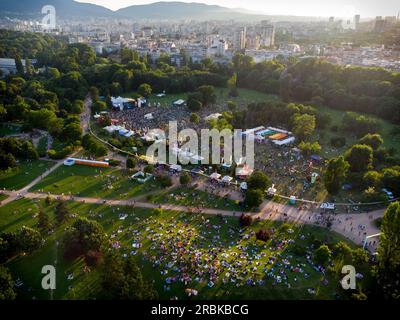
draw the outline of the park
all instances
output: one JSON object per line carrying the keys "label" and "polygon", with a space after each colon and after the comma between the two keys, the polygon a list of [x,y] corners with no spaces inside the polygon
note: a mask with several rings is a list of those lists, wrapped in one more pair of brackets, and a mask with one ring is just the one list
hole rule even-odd
{"label": "park", "polygon": [[[400,184],[398,119],[389,115],[395,108],[378,94],[384,86],[397,86],[398,76],[389,72],[363,69],[377,89],[367,98],[352,87],[350,79],[363,80],[359,69],[349,69],[311,58],[292,62],[272,61],[257,63],[238,52],[232,59],[232,63],[224,66],[208,61],[179,68],[172,64],[167,66],[145,61],[131,49],[122,50],[121,57],[98,57],[90,46],[65,44],[55,39],[43,73],[19,73],[0,80],[8,99],[1,97],[2,115],[0,130],[1,169],[0,174],[0,277],[5,281],[5,299],[42,300],[130,299],[269,300],[363,300],[396,292],[390,285],[396,263],[389,252],[397,236]],[[243,137],[254,138],[254,167],[249,156],[230,157],[221,139],[216,143],[220,161],[212,164],[200,161],[206,156],[189,150],[184,139],[165,139],[170,158],[148,157],[147,152],[158,139],[151,130],[163,130],[168,138],[168,124],[175,120],[178,130],[190,129],[198,134],[203,130],[230,131],[241,128]],[[340,285],[343,265],[353,265],[357,271],[357,288],[350,292]],[[54,265],[57,271],[57,287],[53,290],[41,289],[43,265]],[[321,84],[321,91],[312,87],[319,75],[329,71],[333,76]],[[171,163],[172,155],[195,161]],[[302,68],[309,70],[311,80],[303,79]],[[383,106],[385,111],[382,115],[376,106]]]}

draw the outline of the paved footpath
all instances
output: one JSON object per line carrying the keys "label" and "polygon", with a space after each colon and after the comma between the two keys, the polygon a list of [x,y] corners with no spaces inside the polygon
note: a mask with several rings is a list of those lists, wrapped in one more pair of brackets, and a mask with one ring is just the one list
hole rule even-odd
{"label": "paved footpath", "polygon": [[[51,195],[43,193],[5,191],[4,194],[11,196],[3,201],[2,205],[6,204],[6,200],[11,198],[14,200],[22,196],[29,199],[44,199],[48,196],[55,198],[91,204],[98,204],[116,206],[129,206],[148,209],[160,209],[168,211],[177,211],[193,213],[202,213],[210,215],[235,216],[238,217],[243,213],[219,209],[203,208],[199,208],[169,204],[164,204],[160,205],[151,203],[131,200],[107,200],[99,198],[83,197],[75,197],[55,195]],[[380,233],[379,229],[374,225],[373,220],[383,216],[384,210],[380,210],[363,214],[339,214],[335,215],[331,230],[336,231],[357,244],[362,244],[365,238],[364,233],[365,231],[368,235]],[[319,225],[318,221],[319,213],[311,210],[300,210],[291,206],[270,202],[265,202],[262,206],[260,212],[247,212],[245,213],[262,220],[286,221],[301,224]],[[358,228],[359,224],[365,228],[362,231]]]}
{"label": "paved footpath", "polygon": [[[368,235],[376,234],[381,232],[372,221],[384,215],[384,209],[367,213],[351,214],[338,214],[333,216],[333,220],[331,230],[336,231],[357,244],[362,244],[365,238],[364,232]],[[254,217],[263,220],[288,221],[302,224],[319,225],[319,218],[321,218],[317,208],[311,209],[299,209],[292,206],[276,203],[270,201],[266,201],[262,204],[259,212],[247,212]],[[96,204],[106,204],[116,206],[132,206],[140,208],[153,209],[158,209],[173,211],[179,211],[193,213],[202,213],[212,215],[235,216],[240,216],[242,212],[229,211],[220,209],[203,208],[199,208],[167,204],[159,205],[146,202],[141,202],[142,197],[136,200],[107,200],[95,198],[83,197],[73,197],[73,201]],[[0,203],[0,207],[22,197],[33,199],[45,199],[49,194],[27,192],[31,188],[58,168],[63,164],[64,160],[59,160],[55,165],[20,190],[16,191],[2,191],[9,197]],[[90,117],[90,108],[91,102],[90,98],[85,98],[85,111],[81,116],[81,126],[84,133],[88,133]],[[51,195],[52,198],[57,198],[62,196]],[[63,197],[67,200],[72,199],[69,197]]]}

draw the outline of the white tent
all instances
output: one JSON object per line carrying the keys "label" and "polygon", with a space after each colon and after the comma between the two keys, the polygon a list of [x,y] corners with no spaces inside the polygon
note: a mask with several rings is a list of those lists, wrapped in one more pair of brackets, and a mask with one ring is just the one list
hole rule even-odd
{"label": "white tent", "polygon": [[241,177],[246,177],[251,175],[251,174],[255,171],[248,166],[246,164],[245,166],[236,168],[236,176]]}
{"label": "white tent", "polygon": [[145,173],[141,171],[138,172],[131,176],[131,179],[138,181],[140,183],[144,183],[153,178],[153,175],[148,173]]}
{"label": "white tent", "polygon": [[125,128],[121,126],[112,125],[110,126],[104,127],[103,129],[110,133],[114,133],[113,132],[122,130],[126,130]]}
{"label": "white tent", "polygon": [[124,108],[124,103],[129,103],[129,102],[133,103],[136,101],[133,99],[129,98],[125,98],[118,96],[120,97],[111,97],[111,102],[114,108],[118,108],[122,111]]}
{"label": "white tent", "polygon": [[293,143],[295,141],[295,137],[290,137],[284,140],[274,140],[273,143],[279,146],[286,145]]}
{"label": "white tent", "polygon": [[214,173],[210,175],[210,179],[215,180],[219,180],[221,176],[221,175],[216,172],[214,172]]}
{"label": "white tent", "polygon": [[119,134],[123,136],[124,136],[129,133],[129,130],[128,130],[124,128],[123,128],[119,130]]}
{"label": "white tent", "polygon": [[269,188],[268,189],[268,195],[273,196],[274,196],[277,190],[276,189],[274,184]]}
{"label": "white tent", "polygon": [[322,209],[330,210],[334,210],[335,208],[335,204],[331,203],[322,203],[320,207]]}
{"label": "white tent", "polygon": [[171,165],[170,168],[170,170],[175,170],[173,171],[181,172],[182,170],[182,166],[178,165]]}
{"label": "white tent", "polygon": [[191,160],[193,161],[200,162],[205,159],[203,158],[205,157],[202,157],[198,155],[193,155],[195,156],[192,156]]}
{"label": "white tent", "polygon": [[174,102],[173,103],[174,106],[183,106],[185,104],[185,100],[181,99],[178,100]]}
{"label": "white tent", "polygon": [[204,118],[205,121],[217,120],[223,115],[219,113],[214,113]]}
{"label": "white tent", "polygon": [[234,179],[232,177],[228,176],[224,176],[221,181],[224,183],[229,183]]}
{"label": "white tent", "polygon": [[129,138],[134,135],[134,132],[130,130],[131,131],[129,131],[125,134],[123,135],[128,138]]}

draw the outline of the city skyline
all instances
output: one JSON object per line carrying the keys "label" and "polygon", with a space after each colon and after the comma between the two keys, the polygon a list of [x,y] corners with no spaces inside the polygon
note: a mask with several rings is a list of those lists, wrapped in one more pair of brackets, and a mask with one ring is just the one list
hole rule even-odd
{"label": "city skyline", "polygon": [[[210,5],[217,5],[230,8],[241,8],[252,11],[259,14],[284,15],[327,17],[331,16],[344,17],[351,17],[359,13],[362,17],[389,16],[397,15],[400,9],[400,6],[396,0],[387,0],[383,1],[369,0],[365,1],[357,0],[339,0],[334,3],[326,3],[322,4],[317,0],[309,0],[300,2],[293,0],[283,0],[278,3],[270,1],[258,0],[249,0],[245,2],[238,0],[216,0],[188,1],[185,0],[180,2],[192,3],[190,2],[202,3]],[[114,1],[106,0],[77,0],[75,1],[95,4],[103,6],[112,10],[116,10],[133,5],[149,4],[160,1],[154,0],[118,0]],[[162,0],[162,2],[171,2]]]}

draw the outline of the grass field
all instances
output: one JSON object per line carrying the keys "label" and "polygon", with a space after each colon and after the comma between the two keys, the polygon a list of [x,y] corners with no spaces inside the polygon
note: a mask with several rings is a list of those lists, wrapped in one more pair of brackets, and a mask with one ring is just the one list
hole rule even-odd
{"label": "grass field", "polygon": [[[128,254],[132,249],[131,243],[140,239],[142,245],[136,256],[146,280],[152,282],[161,299],[170,299],[173,295],[183,300],[187,297],[183,290],[188,287],[198,289],[200,299],[334,299],[334,293],[338,291],[337,279],[328,275],[326,284],[321,282],[323,275],[308,265],[305,256],[296,254],[295,245],[307,247],[316,241],[330,244],[346,240],[339,235],[316,227],[306,226],[302,227],[267,221],[257,223],[245,231],[240,233],[237,219],[232,217],[222,219],[216,216],[208,216],[120,207],[114,207],[68,202],[71,213],[95,220],[102,224],[105,231],[113,242],[121,241],[120,254]],[[22,279],[23,285],[18,291],[20,299],[51,299],[82,299],[101,298],[99,282],[100,278],[99,268],[87,273],[83,271],[84,262],[80,259],[71,262],[64,260],[61,246],[65,225],[56,229],[54,233],[47,237],[45,245],[31,255],[16,258],[7,264],[10,269],[14,279]],[[245,284],[238,287],[231,283],[223,283],[223,274],[211,289],[205,282],[193,282],[186,286],[182,283],[172,283],[169,291],[164,291],[165,278],[174,274],[174,268],[170,266],[168,275],[161,275],[162,268],[153,266],[142,254],[146,251],[147,255],[156,255],[155,248],[168,239],[172,241],[188,229],[193,229],[193,237],[189,239],[190,250],[198,250],[206,255],[208,246],[218,244],[222,250],[218,256],[225,254],[231,255],[244,252],[248,255],[260,257],[247,266],[246,270],[252,269],[264,282],[254,286]],[[13,231],[24,225],[35,227],[37,221],[35,217],[40,207],[54,220],[54,203],[48,206],[42,201],[36,203],[30,200],[22,199],[0,208],[0,231]],[[270,272],[273,266],[267,263],[271,256],[276,256],[278,265],[284,261],[293,265],[302,265],[305,272],[309,274],[308,279],[299,273],[289,273],[288,278],[293,287],[289,288],[282,283],[273,284],[263,271],[264,265]],[[41,289],[41,268],[47,264],[55,265],[57,272],[57,289],[51,293]],[[261,228],[275,228],[276,240],[265,243],[256,240],[252,234]],[[287,243],[280,247],[275,244],[285,239],[293,239],[293,243]],[[151,235],[161,232],[162,238],[156,241],[151,240]],[[125,213],[129,216],[124,221],[118,218],[118,213]],[[307,291],[308,287],[316,290],[316,295],[310,295]],[[67,280],[67,274],[73,274],[73,280]],[[168,228],[172,223],[175,228]],[[135,235],[131,235],[134,229]],[[165,233],[166,228],[169,232]]]}
{"label": "grass field", "polygon": [[[262,102],[268,100],[274,100],[278,99],[276,96],[272,95],[265,94],[257,91],[245,89],[238,89],[239,93],[239,96],[235,98],[228,96],[229,88],[216,88],[215,92],[217,99],[216,104],[225,105],[227,101],[231,100],[236,102],[238,106],[246,106],[250,103],[255,102]],[[163,97],[157,97],[155,92],[149,97],[149,101],[152,105],[160,103],[161,106],[170,106],[174,102],[180,99],[186,100],[188,93],[168,94]],[[136,96],[136,92],[130,92],[122,96],[131,97]]]}
{"label": "grass field", "polygon": [[110,199],[126,199],[145,194],[151,191],[157,190],[160,186],[154,181],[150,181],[144,184],[140,184],[129,179],[130,175],[116,168],[98,168],[76,165],[71,167],[62,166],[58,168],[51,174],[45,178],[31,189],[31,191],[49,192],[53,194],[59,194],[101,198]]}
{"label": "grass field", "polygon": [[[358,142],[359,139],[347,132],[343,132],[342,127],[344,112],[325,107],[318,107],[318,109],[329,114],[332,118],[332,122],[329,127],[323,130],[317,130],[316,132],[318,141],[322,147],[322,155],[327,158],[333,157],[343,153],[354,144]],[[369,115],[371,117],[377,120],[380,125],[381,129],[379,133],[384,140],[384,147],[394,149],[397,155],[400,155],[400,135],[398,130],[396,135],[392,132],[396,129],[396,125],[376,117]],[[346,146],[338,149],[331,146],[330,141],[332,137],[346,137]],[[332,132],[331,127],[336,125],[339,129],[338,132]]]}
{"label": "grass field", "polygon": [[35,160],[31,161],[21,161],[17,168],[11,169],[4,171],[0,172],[0,188],[3,189],[4,188],[10,190],[19,190],[27,185],[33,180],[39,176],[53,166],[54,162],[50,161],[40,160]]}
{"label": "grass field", "polygon": [[241,211],[241,208],[237,202],[232,200],[219,197],[211,194],[204,191],[194,190],[196,189],[181,186],[166,192],[162,192],[152,197],[150,201],[157,204],[162,204],[167,203],[190,207],[199,207]]}

